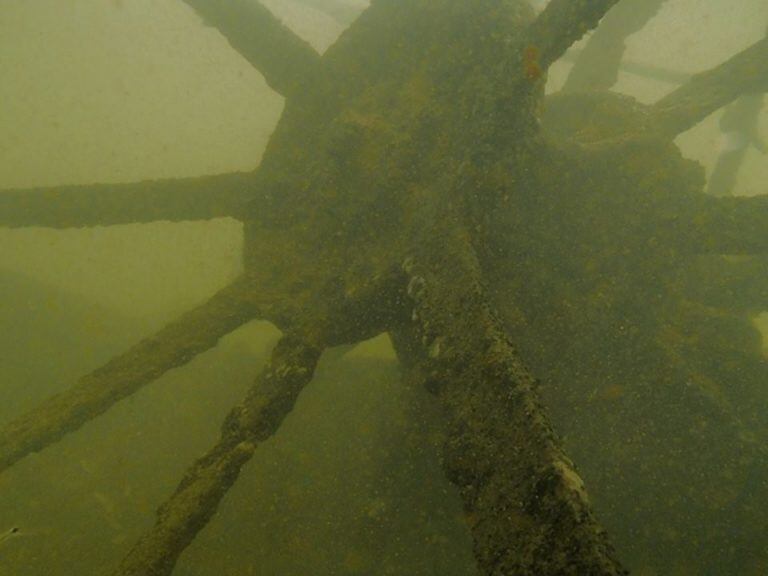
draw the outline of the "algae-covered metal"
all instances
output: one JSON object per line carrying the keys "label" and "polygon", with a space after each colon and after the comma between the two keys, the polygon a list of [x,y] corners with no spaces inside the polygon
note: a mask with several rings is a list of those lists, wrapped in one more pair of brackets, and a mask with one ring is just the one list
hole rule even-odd
{"label": "algae-covered metal", "polygon": [[[677,419],[670,436],[713,447],[696,471],[730,490],[765,469],[766,417],[754,411],[755,382],[768,373],[751,352],[733,355],[751,371],[737,391],[724,390],[714,377],[717,369],[692,360],[708,346],[693,349],[707,327],[729,324],[737,334],[746,325],[730,303],[715,311],[692,299],[689,283],[724,253],[751,258],[768,250],[768,197],[718,198],[704,195],[702,169],[682,156],[672,140],[680,133],[743,94],[768,87],[768,43],[764,39],[649,106],[604,90],[543,95],[548,68],[617,4],[617,0],[552,0],[539,14],[523,0],[377,0],[321,56],[256,1],[185,0],[285,97],[285,109],[260,165],[254,173],[90,188],[67,195],[44,190],[14,191],[1,199],[0,225],[64,227],[231,216],[244,222],[244,273],[234,284],[0,432],[0,466],[5,467],[61,438],[164,373],[217,344],[218,339],[253,318],[268,319],[286,333],[254,387],[224,423],[219,443],[193,466],[158,514],[155,526],[136,544],[116,575],[170,575],[180,554],[207,522],[258,444],[274,433],[311,377],[321,352],[327,347],[355,343],[384,332],[392,335],[408,381],[426,385],[438,398],[447,419],[444,470],[461,495],[479,569],[488,576],[611,576],[625,573],[587,495],[592,477],[610,486],[615,462],[636,463],[645,453],[633,432],[640,414],[656,427]],[[609,465],[582,478],[553,429],[540,394],[556,412],[584,410],[592,398],[629,398],[631,418],[615,424],[618,435],[605,437],[590,419],[575,419],[569,432],[610,445],[613,455]],[[653,463],[682,486],[691,463],[658,450],[656,462],[636,466],[636,481],[647,480]],[[738,511],[751,519],[763,493],[754,493]],[[718,496],[703,493],[699,516],[705,520]],[[717,475],[716,460],[728,458],[730,475]],[[615,523],[620,513],[606,506],[602,516]],[[593,412],[610,419],[606,401]],[[589,382],[601,390],[584,394]],[[722,424],[714,430],[705,415]],[[548,384],[541,392],[536,376]]]}

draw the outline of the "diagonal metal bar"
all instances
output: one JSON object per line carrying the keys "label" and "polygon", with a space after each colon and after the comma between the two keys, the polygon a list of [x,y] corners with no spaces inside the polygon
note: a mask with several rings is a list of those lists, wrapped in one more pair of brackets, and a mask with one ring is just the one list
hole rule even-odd
{"label": "diagonal metal bar", "polygon": [[268,84],[277,92],[287,97],[299,90],[301,86],[308,86],[319,79],[322,68],[319,54],[307,43],[285,26],[267,9],[256,0],[183,0],[200,15],[206,24],[216,28],[226,39],[233,48],[264,76]]}
{"label": "diagonal metal bar", "polygon": [[[624,60],[619,65],[619,71],[646,79],[669,84],[679,85],[689,81],[692,75],[687,73],[669,69],[654,65],[636,61]],[[561,59],[566,62],[575,63],[582,57],[583,51],[576,49],[569,49]],[[567,91],[577,91],[575,88]]]}
{"label": "diagonal metal bar", "polygon": [[0,190],[0,227],[28,227],[71,228],[165,221],[205,220],[221,217],[238,217],[241,209],[247,201],[252,183],[252,173],[236,173],[191,178],[141,181],[136,183],[76,185],[28,189]]}
{"label": "diagonal metal bar", "polygon": [[658,12],[666,0],[624,0],[613,7],[606,15],[579,55],[563,87],[564,91],[608,90],[616,83],[626,48],[626,41],[628,37],[642,29]]}
{"label": "diagonal metal bar", "polygon": [[538,66],[542,69],[546,69],[563,55],[568,48],[584,36],[587,32],[596,27],[603,17],[619,0],[552,0],[538,16],[529,29],[525,46],[534,48]]}
{"label": "diagonal metal bar", "polygon": [[421,250],[404,265],[409,276],[409,295],[414,302],[413,323],[399,330],[394,337],[400,356],[410,365],[410,377],[437,394],[444,409],[448,427],[444,458],[444,470],[459,489],[474,542],[475,557],[483,575],[555,576],[575,574],[610,576],[626,574],[615,558],[605,532],[594,519],[583,483],[562,448],[536,395],[536,382],[518,356],[486,298],[480,280],[480,268],[466,235],[458,231],[444,230],[421,243]]}
{"label": "diagonal metal bar", "polygon": [[719,109],[729,104],[743,94],[753,92],[765,92],[768,87],[768,36],[719,65],[709,70],[693,76],[691,80],[654,104],[649,111],[648,125],[651,130],[666,137],[672,138],[694,126]]}
{"label": "diagonal metal bar", "polygon": [[73,387],[52,397],[33,410],[11,422],[0,431],[0,472],[30,453],[39,451],[106,411],[117,402],[131,395],[169,370],[184,365],[197,355],[215,346],[219,339],[257,316],[258,308],[254,303],[248,282],[241,278],[219,292],[202,305],[189,311],[151,337],[143,340],[121,355],[84,377]]}
{"label": "diagonal metal bar", "polygon": [[300,392],[311,379],[323,348],[287,335],[277,344],[270,363],[260,374],[244,401],[231,412],[225,421],[218,443],[192,465],[171,497],[159,508],[155,524],[135,545],[116,572],[114,576],[167,576],[171,574],[180,555],[215,513],[221,500],[236,480],[242,467],[252,456],[258,444],[275,433],[285,417],[292,410]]}

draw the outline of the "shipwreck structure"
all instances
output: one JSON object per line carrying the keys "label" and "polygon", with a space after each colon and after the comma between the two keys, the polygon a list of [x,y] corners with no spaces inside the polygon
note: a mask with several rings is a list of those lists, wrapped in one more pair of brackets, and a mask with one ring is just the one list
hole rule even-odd
{"label": "shipwreck structure", "polygon": [[[0,431],[0,470],[48,446],[254,318],[270,320],[284,335],[246,397],[225,420],[218,443],[194,463],[158,512],[155,525],[135,544],[115,575],[170,575],[180,554],[209,519],[259,444],[274,434],[307,384],[324,349],[389,333],[409,383],[427,386],[442,406],[446,420],[445,473],[460,490],[480,572],[490,576],[612,576],[626,573],[593,513],[585,485],[550,424],[541,396],[553,410],[580,413],[567,433],[606,445],[606,463],[593,475],[610,496],[613,476],[632,468],[631,487],[662,471],[658,484],[695,492],[699,506],[689,514],[716,530],[716,503],[730,502],[729,517],[761,523],[758,503],[766,494],[749,482],[765,475],[768,416],[764,386],[768,372],[748,316],[767,302],[768,198],[705,195],[703,169],[680,155],[673,138],[743,95],[768,88],[768,39],[757,43],[649,106],[609,91],[621,60],[625,38],[652,17],[661,0],[553,0],[538,14],[523,0],[376,0],[321,56],[254,0],[184,0],[286,98],[283,115],[257,171],[176,180],[1,192],[0,226],[78,227],[233,217],[244,222],[244,273],[232,285]],[[605,19],[562,92],[544,98],[547,69],[615,6],[626,14]],[[621,415],[587,400],[593,389],[624,396],[629,408]],[[664,503],[666,511],[689,506],[681,500]],[[612,422],[609,436],[596,422]]]}

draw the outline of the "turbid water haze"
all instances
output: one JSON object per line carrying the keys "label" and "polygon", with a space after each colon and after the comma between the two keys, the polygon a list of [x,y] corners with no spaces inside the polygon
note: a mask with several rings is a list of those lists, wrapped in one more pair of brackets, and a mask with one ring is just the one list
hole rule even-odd
{"label": "turbid water haze", "polygon": [[[256,168],[283,108],[283,101],[254,69],[180,0],[0,0],[0,189],[197,176]],[[219,515],[184,556],[175,575],[186,576],[266,574],[261,558],[281,576],[305,575],[314,566],[344,566],[345,574],[395,574],[402,557],[414,558],[426,576],[474,576],[474,566],[458,498],[448,482],[420,483],[419,478],[436,476],[439,433],[427,394],[401,388],[388,339],[381,337],[355,349],[342,369],[321,367],[319,377],[272,444],[265,448],[223,505]],[[267,323],[253,323],[227,337],[222,345],[170,374],[82,430],[0,476],[0,533],[17,524],[30,536],[1,542],[0,575],[29,576],[106,573],[152,520],[153,510],[173,488],[188,464],[211,445],[223,418],[263,364],[279,332]],[[6,394],[0,410],[2,424],[174,317],[205,299],[241,272],[242,224],[222,218],[211,222],[159,223],[73,230],[0,228],[0,344],[0,386]],[[763,0],[668,0],[657,17],[629,41],[625,60],[688,74],[708,69],[764,36],[768,22],[768,4]],[[366,0],[262,0],[265,5],[318,50],[324,51],[367,4]],[[719,112],[677,138],[683,153],[712,170],[723,143]],[[768,193],[768,157],[750,148],[738,177],[736,195]],[[622,72],[615,89],[649,103],[673,89],[675,85]],[[561,87],[572,65],[564,59],[550,69],[549,91]],[[607,385],[594,402],[615,402],[625,392]],[[317,517],[334,517],[334,532],[322,532]],[[768,109],[761,112],[758,131],[768,140]],[[331,502],[339,481],[345,481],[346,499]],[[413,541],[381,537],[398,531],[416,535]],[[768,312],[755,318],[768,336]],[[678,565],[674,576],[695,576]],[[380,572],[366,572],[373,557]],[[401,485],[411,491],[398,500]],[[432,565],[418,554],[437,558]],[[640,576],[661,576],[649,569]],[[589,36],[573,47],[581,50]]]}

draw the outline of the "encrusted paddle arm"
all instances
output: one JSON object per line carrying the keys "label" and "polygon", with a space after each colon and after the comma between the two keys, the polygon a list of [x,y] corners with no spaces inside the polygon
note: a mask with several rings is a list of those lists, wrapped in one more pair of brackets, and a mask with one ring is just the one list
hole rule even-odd
{"label": "encrusted paddle arm", "polygon": [[273,352],[271,362],[261,373],[242,404],[233,409],[225,421],[218,443],[189,469],[172,496],[159,508],[155,525],[137,543],[116,572],[114,576],[167,576],[171,574],[180,555],[215,513],[223,497],[236,480],[241,468],[252,456],[258,444],[271,436],[292,409],[299,394],[312,377],[322,348],[287,335],[278,344]]}
{"label": "encrusted paddle arm", "polygon": [[754,92],[764,92],[768,87],[768,36],[718,66],[696,75],[687,83],[658,101],[650,109],[649,128],[653,131],[671,138],[691,128],[708,116],[745,93]]}
{"label": "encrusted paddle arm", "polygon": [[257,307],[252,300],[248,283],[241,279],[220,291],[205,303],[181,316],[154,335],[141,341],[123,354],[116,357],[100,368],[85,376],[73,387],[52,397],[30,412],[11,422],[0,431],[0,472],[31,452],[39,451],[106,411],[117,402],[131,395],[169,370],[183,365],[199,354],[215,346],[219,339],[258,315]]}
{"label": "encrusted paddle arm", "polygon": [[582,481],[562,449],[536,393],[536,383],[508,339],[482,288],[478,263],[465,233],[449,230],[438,233],[432,229],[433,237],[422,242],[420,250],[404,266],[409,277],[408,293],[414,304],[412,323],[393,334],[400,355],[410,367],[410,378],[427,386],[441,399],[448,425],[444,462],[447,475],[459,488],[474,543],[474,553],[483,575],[548,576],[602,576],[626,574],[616,560],[604,531],[595,520]]}
{"label": "encrusted paddle arm", "polygon": [[569,47],[581,38],[590,30],[596,27],[601,19],[619,0],[552,0],[532,24],[526,39],[526,45],[535,48],[538,58],[538,64],[542,69],[546,69],[564,54]]}
{"label": "encrusted paddle arm", "polygon": [[624,0],[612,8],[607,14],[587,43],[571,71],[563,88],[564,91],[608,90],[616,83],[626,47],[626,39],[631,35],[641,30],[657,13],[666,0]]}
{"label": "encrusted paddle arm", "polygon": [[0,190],[0,227],[26,227],[73,228],[164,221],[206,220],[219,217],[238,217],[252,185],[252,174],[239,172],[193,178],[142,181],[133,183],[77,185],[15,190]]}
{"label": "encrusted paddle arm", "polygon": [[186,4],[193,8],[202,18],[206,24],[216,28],[227,40],[232,47],[263,75],[269,85],[277,92],[287,97],[303,86],[311,85],[321,74],[320,56],[312,47],[280,22],[273,14],[256,0],[184,0]]}
{"label": "encrusted paddle arm", "polygon": [[710,197],[702,194],[696,201],[687,202],[679,207],[679,212],[674,209],[669,211],[667,222],[660,221],[659,227],[666,227],[674,244],[679,250],[700,254],[726,254],[733,255],[764,254],[768,252],[768,195],[761,195],[750,197]]}

